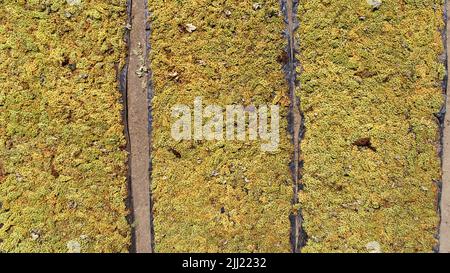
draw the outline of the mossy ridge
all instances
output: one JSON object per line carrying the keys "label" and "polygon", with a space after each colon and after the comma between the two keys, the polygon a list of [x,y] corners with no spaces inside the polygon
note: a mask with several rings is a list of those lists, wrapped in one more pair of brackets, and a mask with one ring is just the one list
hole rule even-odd
{"label": "mossy ridge", "polygon": [[438,242],[435,237],[439,220],[437,209],[437,188],[435,183],[440,180],[440,161],[437,150],[439,143],[439,128],[435,115],[444,103],[441,85],[445,70],[438,57],[444,51],[440,31],[444,28],[443,15],[443,0],[384,1],[378,9],[371,8],[366,1],[301,0],[298,14],[301,25],[297,35],[301,45],[300,59],[303,66],[301,77],[301,87],[298,91],[305,114],[306,136],[302,143],[304,161],[303,180],[305,188],[300,197],[305,220],[304,226],[310,239],[303,252],[367,252],[367,243],[378,242],[384,252],[431,252]]}
{"label": "mossy ridge", "polygon": [[[126,46],[123,40],[126,21],[126,0],[98,0],[82,1],[81,5],[68,5],[65,0],[51,1],[21,1],[5,0],[0,2],[0,98],[0,164],[2,168],[0,179],[0,252],[59,252],[76,251],[79,243],[82,252],[127,252],[130,242],[130,228],[126,219],[128,213],[124,200],[127,196],[125,141],[121,117],[122,107],[116,79],[116,67],[122,67],[126,52]],[[67,247],[70,241],[74,250]]]}
{"label": "mossy ridge", "polygon": [[[249,0],[185,1],[158,1],[149,1],[152,16],[151,59],[154,86],[153,113],[153,159],[152,190],[154,205],[155,246],[157,252],[290,252],[289,236],[290,228],[289,215],[292,209],[292,182],[288,166],[293,149],[287,131],[288,91],[281,64],[277,60],[283,59],[286,44],[281,32],[285,28],[278,1],[258,1],[261,6],[254,6],[254,2]],[[205,104],[215,104],[223,106],[234,104],[250,105],[277,104],[281,106],[282,123],[280,151],[272,154],[261,152],[259,142],[175,142],[170,135],[171,129],[171,107],[180,104],[192,105],[196,96],[202,96]],[[197,29],[191,33],[185,28],[190,23]],[[177,151],[182,156],[177,156],[173,151]]]}

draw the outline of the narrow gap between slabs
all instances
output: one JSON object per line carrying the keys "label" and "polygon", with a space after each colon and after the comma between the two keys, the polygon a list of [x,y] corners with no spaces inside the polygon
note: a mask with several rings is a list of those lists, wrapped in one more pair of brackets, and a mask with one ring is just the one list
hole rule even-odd
{"label": "narrow gap between slabs", "polygon": [[[298,194],[302,187],[301,178],[301,171],[302,165],[300,144],[304,134],[304,122],[303,115],[301,111],[300,98],[297,97],[296,90],[298,88],[297,75],[296,71],[299,63],[296,57],[296,53],[297,42],[295,38],[295,32],[299,25],[297,18],[298,0],[282,0],[281,5],[282,11],[285,17],[286,29],[284,33],[288,43],[287,50],[288,62],[285,67],[284,70],[289,87],[290,106],[289,121],[289,130],[293,137],[294,149],[291,165],[291,169],[293,180],[293,197],[292,202],[294,207],[299,206],[299,201]],[[290,216],[291,222],[291,240],[292,252],[300,254],[302,247],[306,246],[307,236],[302,227],[303,219],[300,207],[298,210]]]}

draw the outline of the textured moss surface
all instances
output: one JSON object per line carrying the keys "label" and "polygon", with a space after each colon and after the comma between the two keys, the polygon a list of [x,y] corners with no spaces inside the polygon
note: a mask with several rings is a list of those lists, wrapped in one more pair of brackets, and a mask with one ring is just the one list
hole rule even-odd
{"label": "textured moss surface", "polygon": [[[152,67],[155,96],[153,102],[153,183],[155,243],[157,252],[288,252],[290,248],[289,235],[292,192],[290,172],[288,167],[292,150],[288,137],[286,116],[288,107],[287,88],[282,70],[282,64],[277,61],[283,58],[285,43],[281,33],[284,27],[278,1],[259,1],[260,6],[255,6],[252,0],[222,0],[168,1],[158,0],[149,2],[152,15]],[[262,153],[259,141],[236,142],[181,141],[177,142],[171,138],[171,107],[181,103],[192,107],[196,96],[202,96],[205,105],[214,104],[222,106],[237,104],[247,105],[276,104],[281,105],[281,142],[279,151],[272,153]]]}
{"label": "textured moss surface", "polygon": [[438,125],[435,115],[443,104],[441,83],[444,73],[444,67],[439,61],[439,55],[444,51],[440,31],[443,27],[442,0],[401,0],[384,1],[378,9],[371,8],[366,1],[303,0],[300,5],[298,15],[301,22],[298,38],[301,43],[301,59],[304,69],[301,78],[302,86],[298,91],[305,112],[307,133],[302,145],[303,156],[305,161],[304,178],[305,189],[300,197],[305,219],[304,225],[309,236],[309,242],[304,252],[365,252],[378,242],[384,252],[430,252],[437,243],[435,238],[438,223],[436,182],[440,180],[440,161],[437,153],[439,136]]}
{"label": "textured moss surface", "polygon": [[124,27],[126,23],[126,3],[122,0],[99,0],[81,1],[81,5],[68,5],[65,0],[49,1],[1,0],[0,5],[0,220],[0,252],[123,252],[127,251],[130,241],[130,229],[125,218],[128,213],[124,201],[127,195],[126,182],[126,153],[124,149],[125,142],[120,113],[122,109],[116,76],[116,69],[122,66],[125,55],[125,45],[123,41]]}

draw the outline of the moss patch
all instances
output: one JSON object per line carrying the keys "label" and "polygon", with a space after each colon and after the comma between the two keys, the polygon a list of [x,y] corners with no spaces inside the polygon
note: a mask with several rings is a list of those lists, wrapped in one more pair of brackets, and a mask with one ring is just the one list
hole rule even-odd
{"label": "moss patch", "polygon": [[[283,59],[285,42],[281,32],[285,28],[278,1],[259,1],[259,6],[248,0],[227,0],[166,1],[158,0],[149,2],[152,15],[151,60],[155,93],[153,101],[153,157],[152,190],[154,202],[154,222],[156,251],[164,252],[290,252],[289,233],[290,229],[289,216],[291,210],[292,190],[289,163],[293,149],[287,132],[288,90],[279,60]],[[196,96],[202,96],[204,103],[224,106],[234,104],[248,105],[277,104],[281,106],[281,142],[279,152],[265,153],[261,151],[260,141],[235,142],[182,141],[177,143],[171,136],[171,107],[177,104],[186,104],[192,107]]]}
{"label": "moss patch", "polygon": [[120,113],[122,109],[115,70],[122,66],[126,51],[123,37],[126,20],[126,2],[121,0],[99,1],[101,0],[81,1],[82,5],[68,5],[65,0],[51,1],[0,0],[0,124],[0,229],[0,252],[58,252],[77,251],[81,248],[82,252],[126,252],[130,242],[130,229],[125,217],[128,213],[124,201],[127,195],[125,141]]}
{"label": "moss patch", "polygon": [[301,54],[300,59],[304,69],[301,76],[301,87],[298,91],[305,114],[307,131],[302,147],[304,162],[304,190],[300,197],[305,219],[304,227],[310,238],[304,252],[365,252],[370,250],[369,243],[378,242],[384,252],[430,252],[437,243],[435,238],[439,219],[437,212],[437,191],[436,182],[440,180],[440,160],[438,156],[439,130],[435,115],[443,104],[443,98],[441,85],[444,74],[444,66],[438,59],[443,50],[443,45],[439,31],[443,29],[443,0],[418,0],[384,1],[379,8],[373,8],[365,1],[352,1],[306,0],[301,2],[298,15],[301,22],[298,38],[301,44]]}

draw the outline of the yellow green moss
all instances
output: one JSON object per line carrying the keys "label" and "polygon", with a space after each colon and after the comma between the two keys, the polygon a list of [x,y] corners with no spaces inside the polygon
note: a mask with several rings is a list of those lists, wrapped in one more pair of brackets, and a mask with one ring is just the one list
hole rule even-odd
{"label": "yellow green moss", "polygon": [[304,226],[309,237],[305,252],[365,252],[373,249],[367,246],[371,242],[378,242],[384,252],[431,252],[437,241],[435,237],[439,220],[437,210],[437,183],[440,179],[440,160],[438,156],[439,133],[438,122],[434,115],[443,104],[442,83],[444,68],[438,57],[444,50],[440,32],[443,28],[443,0],[411,0],[383,1],[378,9],[370,7],[366,0],[356,1],[301,0],[298,15],[302,25],[297,35],[301,45],[300,59],[303,67],[298,95],[301,97],[307,131],[302,146],[304,162],[303,180],[305,188],[300,197],[305,220]]}
{"label": "yellow green moss", "polygon": [[[176,0],[166,1],[158,0],[149,2],[152,17],[151,58],[154,88],[153,111],[152,189],[154,208],[155,245],[158,252],[290,252],[289,236],[290,228],[289,215],[291,211],[292,183],[288,166],[293,149],[287,133],[288,90],[279,59],[284,55],[285,39],[281,36],[284,28],[283,18],[280,14],[279,1],[258,1],[261,6],[255,6],[252,0],[204,0],[186,1]],[[261,152],[260,141],[234,142],[187,141],[177,142],[171,138],[171,107],[181,103],[192,106],[196,96],[202,96],[205,105],[214,104],[222,106],[237,104],[245,105],[278,104],[281,108],[281,142],[279,151],[272,153]],[[194,32],[189,24],[196,27]]]}
{"label": "yellow green moss", "polygon": [[99,0],[81,1],[81,5],[68,5],[65,0],[51,1],[0,0],[0,129],[0,252],[59,252],[76,251],[79,243],[82,252],[126,252],[130,243],[130,230],[126,218],[128,213],[124,201],[127,195],[125,142],[121,117],[122,108],[115,71],[122,66],[126,51],[123,38],[126,21],[126,0]]}

